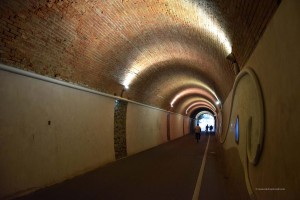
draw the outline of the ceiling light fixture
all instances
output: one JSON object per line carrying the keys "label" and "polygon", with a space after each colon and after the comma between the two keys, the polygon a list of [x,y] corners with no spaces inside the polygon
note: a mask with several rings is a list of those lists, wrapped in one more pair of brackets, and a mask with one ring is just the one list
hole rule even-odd
{"label": "ceiling light fixture", "polygon": [[235,57],[233,53],[232,52],[225,58],[227,59],[232,63],[235,75],[237,76],[238,72],[239,74],[240,69]]}

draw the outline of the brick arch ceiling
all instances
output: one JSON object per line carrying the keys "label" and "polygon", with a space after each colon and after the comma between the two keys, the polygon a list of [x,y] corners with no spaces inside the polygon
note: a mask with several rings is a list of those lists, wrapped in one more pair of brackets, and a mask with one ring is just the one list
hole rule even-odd
{"label": "brick arch ceiling", "polygon": [[204,114],[209,114],[207,115],[215,116],[216,113],[210,112],[212,111],[203,110],[201,111],[200,111],[195,115],[195,119],[196,119],[200,118],[198,117]]}
{"label": "brick arch ceiling", "polygon": [[203,103],[198,103],[196,104],[197,103],[193,104],[190,108],[186,113],[188,116],[191,116],[194,111],[200,108],[201,110],[201,108],[205,108],[209,110],[215,114],[216,111],[210,106]]}
{"label": "brick arch ceiling", "polygon": [[[64,0],[35,1],[25,0],[1,0],[0,5],[1,20],[0,27],[2,32],[1,41],[3,48],[0,59],[2,63],[10,65],[51,77],[75,83],[107,93],[119,95],[124,85],[129,85],[130,89],[126,93],[127,97],[140,102],[167,109],[170,99],[183,88],[194,87],[203,84],[213,89],[219,96],[221,100],[225,99],[233,83],[234,77],[230,63],[225,58],[232,50],[242,68],[256,44],[267,23],[279,4],[277,0],[232,1],[228,0],[201,1],[193,0],[146,0],[114,0],[100,1],[92,0],[88,1]],[[164,77],[164,81],[157,81],[157,76]],[[160,97],[153,100],[153,96]],[[144,84],[149,81],[153,84]]]}
{"label": "brick arch ceiling", "polygon": [[[147,70],[140,75],[138,79],[133,82],[129,90],[125,92],[125,96],[147,102],[149,104],[154,104],[162,103],[158,106],[168,107],[177,94],[179,94],[183,91],[188,89],[193,88],[200,90],[204,90],[201,92],[208,95],[213,99],[215,94],[214,89],[214,84],[210,82],[208,78],[209,74],[201,72],[201,71],[193,66],[184,65],[177,62],[165,64],[165,63],[161,66],[152,67]],[[143,88],[143,91],[140,91],[140,88]],[[145,93],[142,96],[141,93]]]}
{"label": "brick arch ceiling", "polygon": [[205,107],[210,108],[210,110],[215,112],[216,110],[215,108],[211,106],[211,104],[204,102],[195,102],[191,104],[186,110],[185,114],[187,114],[193,111],[193,109],[199,106],[201,106]]}
{"label": "brick arch ceiling", "polygon": [[181,107],[182,103],[191,98],[196,97],[202,97],[206,99],[217,108],[217,103],[219,100],[217,96],[207,90],[206,90],[202,88],[189,87],[191,88],[184,89],[182,90],[173,97],[171,101],[171,106],[176,107],[172,110],[177,110]]}
{"label": "brick arch ceiling", "polygon": [[[187,98],[180,102],[180,103],[177,107],[177,112],[182,114],[184,115],[186,114],[186,110],[195,103],[200,103],[204,102],[210,105],[210,106],[213,110],[217,110],[217,106],[210,102],[212,101],[206,97],[197,96],[193,95],[194,96],[191,96]],[[190,107],[189,111],[191,109]]]}

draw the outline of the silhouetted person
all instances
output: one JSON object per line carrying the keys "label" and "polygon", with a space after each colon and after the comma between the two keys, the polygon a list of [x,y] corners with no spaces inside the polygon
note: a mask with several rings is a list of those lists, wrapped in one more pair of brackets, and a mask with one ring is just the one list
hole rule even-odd
{"label": "silhouetted person", "polygon": [[197,142],[198,143],[200,139],[201,132],[201,128],[198,123],[197,126],[193,129],[195,130],[195,134]]}
{"label": "silhouetted person", "polygon": [[209,128],[210,130],[211,133],[213,129],[213,126],[211,124]]}
{"label": "silhouetted person", "polygon": [[208,133],[208,132],[209,127],[207,123],[206,128],[206,133]]}

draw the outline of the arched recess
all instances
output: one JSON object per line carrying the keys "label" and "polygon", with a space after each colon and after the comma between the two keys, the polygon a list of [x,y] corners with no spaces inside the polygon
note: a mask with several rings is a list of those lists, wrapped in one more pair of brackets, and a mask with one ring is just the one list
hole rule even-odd
{"label": "arched recess", "polygon": [[215,133],[216,129],[216,116],[210,113],[211,112],[204,111],[202,111],[198,113],[195,118],[196,119],[196,123],[201,127],[201,131],[203,132],[205,131],[207,133]]}
{"label": "arched recess", "polygon": [[[163,71],[167,67],[172,67],[183,66],[187,69],[195,69],[203,74],[203,77],[207,77],[211,80],[215,80],[216,76],[215,74],[211,74],[208,69],[215,66],[219,66],[219,63],[209,54],[202,49],[191,44],[184,43],[183,45],[182,41],[177,40],[169,41],[163,41],[157,42],[157,41],[145,46],[143,46],[142,51],[145,52],[134,56],[135,57],[130,56],[131,58],[130,62],[126,66],[127,70],[124,72],[122,85],[132,85],[145,74],[151,73],[151,70],[155,69],[155,71]],[[147,53],[149,54],[149,57],[146,57]],[[153,54],[156,57],[152,57]],[[169,48],[172,47],[172,49]]]}
{"label": "arched recess", "polygon": [[193,112],[198,109],[205,108],[209,110],[214,114],[212,115],[216,115],[216,113],[211,107],[204,105],[197,105],[199,106],[195,106],[192,108],[191,109],[187,114],[187,116],[191,116],[193,114],[191,113],[195,113]]}
{"label": "arched recess", "polygon": [[187,100],[184,98],[187,98],[193,96],[203,96],[211,102],[211,103],[214,102],[216,108],[217,104],[215,103],[219,101],[217,96],[207,91],[200,88],[189,88],[184,90],[183,90],[179,92],[175,95],[173,97],[170,102],[170,107],[174,107],[175,105],[177,106],[181,104],[177,103],[181,101],[179,100]]}
{"label": "arched recess", "polygon": [[209,112],[213,115],[216,114],[208,108],[201,107],[199,108],[194,109],[190,114],[189,117],[195,119],[196,115],[199,113],[204,111]]}
{"label": "arched recess", "polygon": [[192,104],[188,107],[187,108],[185,112],[185,114],[186,114],[190,113],[193,109],[197,108],[202,107],[202,106],[210,109],[214,112],[216,112],[216,109],[209,104],[205,102],[196,102]]}
{"label": "arched recess", "polygon": [[[230,89],[232,81],[227,81],[227,78],[232,79],[231,75],[231,71],[229,67],[224,67],[229,64],[223,60],[231,51],[231,47],[228,38],[222,29],[218,24],[217,19],[210,20],[210,15],[206,15],[206,9],[203,10],[199,5],[189,2],[179,1],[176,5],[172,5],[172,11],[180,10],[190,16],[188,19],[181,18],[168,12],[165,19],[156,18],[159,14],[150,19],[158,23],[145,23],[149,18],[140,18],[134,19],[135,23],[140,29],[134,29],[129,32],[122,25],[134,20],[128,16],[132,11],[120,13],[120,19],[116,19],[114,15],[108,15],[118,23],[109,25],[117,28],[118,31],[111,32],[113,39],[107,38],[113,43],[110,48],[106,48],[104,53],[102,53],[100,65],[104,67],[103,72],[114,70],[114,74],[106,73],[118,84],[118,88],[114,87],[118,96],[123,86],[129,86],[129,90],[124,93],[124,97],[132,99],[136,101],[166,109],[168,108],[164,102],[168,99],[170,93],[174,94],[177,91],[171,90],[167,94],[160,88],[167,88],[160,84],[147,84],[158,82],[153,80],[150,73],[154,72],[161,77],[165,68],[180,64],[191,65],[200,72],[195,74],[199,76],[201,71],[203,77],[208,77],[208,81],[203,82],[212,84],[215,90],[219,92],[221,98],[225,98]],[[165,79],[165,86],[172,86],[178,82]],[[138,10],[147,9],[145,4],[141,3]],[[159,3],[152,6],[155,12],[156,8],[160,10]],[[118,6],[122,10],[125,5],[130,5],[127,2]],[[142,85],[135,84],[135,81],[141,81]],[[103,7],[104,12],[109,14],[110,12]],[[172,67],[173,71],[172,76],[177,71]],[[104,83],[98,83],[99,87]],[[187,12],[187,8],[192,9]],[[102,16],[106,19],[106,15]],[[198,81],[202,79],[198,77]],[[121,37],[116,36],[121,35]]]}
{"label": "arched recess", "polygon": [[[129,72],[123,80],[122,84],[128,85],[134,77],[148,66],[152,66],[151,57],[145,56],[147,51],[151,52],[151,55],[156,54],[157,50],[160,53],[153,57],[156,62],[161,60],[161,58],[178,57],[171,55],[172,52],[169,47],[173,47],[171,50],[176,50],[178,55],[186,57],[195,55],[190,49],[197,49],[196,55],[202,48],[202,55],[196,57],[203,57],[208,58],[203,53],[207,53],[207,51],[217,47],[218,51],[226,57],[231,51],[231,45],[227,36],[215,17],[212,21],[210,14],[207,13],[207,8],[203,9],[203,5],[200,3],[195,4],[187,1],[179,1],[174,4],[171,0],[168,6],[173,9],[166,11],[166,18],[157,18],[158,15],[154,14],[152,20],[154,20],[158,23],[146,23],[147,26],[141,22],[142,31],[135,33],[136,29],[134,29],[130,35],[134,38],[130,38],[135,47],[138,42],[144,44],[137,49],[128,57],[132,58],[133,62],[129,63],[130,67],[126,68],[133,73]],[[156,9],[161,10],[159,2],[151,6],[151,10],[156,13]],[[186,12],[185,16],[189,16],[188,20],[177,16],[182,14]],[[126,14],[124,17],[126,22],[133,20]],[[185,46],[189,46],[188,51],[185,51]],[[175,14],[176,10],[180,10],[182,12]],[[158,35],[161,37],[152,37],[152,35]],[[213,43],[214,45],[207,44],[207,41],[211,41],[208,43]],[[142,9],[144,5],[140,5],[139,8]],[[187,26],[186,20],[190,22]],[[135,21],[140,22],[140,18]],[[213,55],[210,51],[209,55]]]}
{"label": "arched recess", "polygon": [[202,112],[202,113],[206,112],[211,114],[211,115],[215,117],[215,128],[217,128],[218,120],[215,116],[216,116],[216,113],[214,112],[209,108],[202,106],[198,107],[196,107],[187,115],[192,119],[191,121],[190,128],[191,126],[191,130],[192,132],[192,128],[196,125],[196,119],[198,114]]}
{"label": "arched recess", "polygon": [[[125,93],[132,98],[137,98],[141,101],[147,101],[151,105],[155,105],[159,107],[162,107],[167,110],[170,108],[170,103],[174,97],[175,98],[177,94],[181,95],[180,93],[186,90],[192,90],[183,95],[189,95],[194,93],[198,93],[198,95],[207,96],[213,101],[217,101],[215,99],[219,98],[214,91],[214,87],[215,83],[209,77],[205,77],[205,74],[193,64],[193,66],[188,60],[184,61],[187,63],[179,63],[183,61],[176,60],[170,61],[170,63],[159,63],[163,65],[158,68],[150,68],[140,74],[138,79],[133,82],[131,88]],[[179,102],[182,99],[179,97],[177,97]]]}
{"label": "arched recess", "polygon": [[[18,66],[38,73],[89,87],[105,93],[119,96],[129,77],[139,79],[147,79],[147,75],[142,75],[145,70],[156,71],[158,75],[162,69],[170,64],[164,64],[157,68],[156,63],[171,63],[175,60],[183,60],[183,63],[191,63],[209,79],[223,100],[230,90],[233,77],[229,62],[224,59],[231,51],[231,40],[226,30],[227,25],[223,23],[222,15],[213,16],[217,8],[208,7],[206,3],[193,1],[154,1],[117,1],[119,0],[86,2],[77,1],[75,8],[72,2],[64,2],[65,7],[56,2],[51,3],[51,7],[46,1],[41,2],[36,7],[33,2],[17,0],[17,5],[34,8],[30,12],[25,9],[23,12],[39,20],[37,16],[31,14],[41,10],[48,24],[52,29],[42,34],[38,31],[43,29],[44,23],[34,23],[28,18],[22,20],[24,27],[28,25],[32,29],[24,30],[24,34],[33,37],[18,37],[8,44],[19,55],[23,56]],[[148,102],[146,97],[149,91],[146,83],[139,87],[131,88],[122,95],[132,100],[166,109],[161,106],[164,99],[169,97],[169,93],[164,96],[160,90],[160,84],[150,88],[157,97],[157,101]],[[4,12],[9,17],[20,17],[11,15],[19,10],[16,7],[13,12]],[[61,13],[74,13],[73,17],[62,17]],[[15,7],[13,2],[7,1],[7,7],[11,8]],[[25,56],[25,51],[30,55],[38,55],[31,59]],[[29,48],[27,40],[31,41],[35,48]],[[38,53],[46,48],[49,53],[45,54]],[[170,85],[177,83],[173,81],[165,81]],[[65,29],[60,28],[63,24]]]}
{"label": "arched recess", "polygon": [[211,115],[212,115],[214,114],[208,111],[204,110],[205,111],[200,111],[197,115],[196,113],[195,119],[198,119],[200,115],[207,113]]}
{"label": "arched recess", "polygon": [[178,102],[178,106],[177,107],[176,112],[183,114],[187,114],[185,112],[189,106],[197,102],[204,102],[209,104],[215,110],[216,110],[216,106],[207,98],[204,96],[192,95],[188,95],[190,96],[186,96],[185,98]]}
{"label": "arched recess", "polygon": [[[182,38],[171,42],[160,40],[159,42],[155,41],[151,44],[143,44],[139,47],[138,52],[133,52],[132,55],[128,55],[129,59],[120,71],[123,74],[121,79],[118,80],[119,84],[126,86],[129,85],[128,96],[135,99],[151,93],[156,95],[154,95],[143,98],[143,102],[153,96],[155,97],[158,95],[158,99],[162,97],[167,98],[168,94],[161,92],[162,84],[155,84],[160,76],[164,76],[166,69],[169,69],[165,79],[168,83],[168,79],[172,78],[174,73],[178,73],[178,66],[185,66],[185,71],[181,74],[186,74],[190,72],[197,72],[191,76],[197,77],[195,80],[206,83],[220,94],[221,99],[224,99],[223,91],[227,94],[233,81],[225,80],[227,76],[231,76],[232,73],[224,72],[230,68],[224,67],[224,59],[221,63],[217,60],[204,50],[193,44],[188,44],[183,42]],[[169,87],[178,82],[176,81],[172,81],[167,84]],[[205,78],[209,81],[201,81]],[[215,47],[210,47],[207,49],[214,48]],[[156,76],[152,74],[156,72]],[[230,87],[226,87],[228,83]],[[150,81],[154,79],[156,81]],[[188,82],[190,79],[186,79]],[[153,104],[151,100],[150,104]]]}

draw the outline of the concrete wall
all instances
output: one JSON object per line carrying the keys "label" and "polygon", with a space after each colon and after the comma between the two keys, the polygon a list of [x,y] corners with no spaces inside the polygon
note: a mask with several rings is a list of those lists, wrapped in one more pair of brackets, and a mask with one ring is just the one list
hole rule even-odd
{"label": "concrete wall", "polygon": [[230,110],[231,108],[232,95],[232,91],[231,90],[226,100],[223,104],[222,110],[218,114],[219,129],[219,133],[218,133],[221,140],[224,140],[226,136],[226,129],[228,125],[229,121]]}
{"label": "concrete wall", "polygon": [[161,144],[167,142],[167,112],[136,104],[128,103],[127,112],[126,132],[127,146],[127,151],[128,155],[131,155],[153,147]]}
{"label": "concrete wall", "polygon": [[183,118],[184,122],[183,121],[184,125],[184,135],[191,133],[190,132],[190,118],[189,117],[185,117]]}
{"label": "concrete wall", "polygon": [[[0,198],[24,194],[65,180],[89,171],[110,162],[115,161],[114,136],[114,119],[115,101],[114,97],[108,97],[87,92],[9,72],[0,69],[0,134]],[[128,102],[127,110],[122,118],[126,121],[126,134],[127,154],[131,155],[167,142],[167,118],[168,112],[135,103]],[[170,117],[170,130],[171,140],[180,137],[189,132],[189,118],[171,112]]]}
{"label": "concrete wall", "polygon": [[[245,124],[241,123],[241,143],[237,144],[234,141],[234,132],[230,127],[224,146],[228,166],[241,166],[241,162],[244,169],[248,167],[250,184],[254,194],[259,199],[298,199],[300,195],[299,187],[300,185],[300,159],[299,154],[300,148],[299,144],[300,138],[298,123],[299,123],[300,104],[299,106],[300,96],[299,90],[300,82],[300,52],[299,48],[300,44],[300,15],[299,11],[300,6],[300,2],[295,0],[284,0],[281,4],[269,24],[266,30],[253,53],[244,68],[253,68],[259,80],[264,98],[265,114],[265,121],[263,150],[259,161],[256,166],[249,163],[246,167],[243,158],[245,151]],[[230,123],[234,125],[236,114],[243,115],[245,107],[252,99],[242,99],[243,93],[236,92],[233,98],[241,99],[242,105],[238,101],[234,103]],[[223,117],[228,118],[228,107],[231,100],[227,98],[223,111]],[[231,174],[233,179],[244,179],[240,173],[233,174],[232,170],[227,170],[227,173]],[[225,122],[229,119],[224,119],[224,127],[228,125]],[[236,167],[234,170],[240,171]]]}
{"label": "concrete wall", "polygon": [[24,192],[36,189],[62,181],[95,168],[106,163],[114,161],[113,124],[113,120],[114,100],[97,95],[42,81],[0,70],[0,97],[1,95],[0,111],[0,198],[19,192]]}
{"label": "concrete wall", "polygon": [[171,113],[170,116],[170,139],[172,140],[183,136],[184,135],[183,130],[183,116],[178,114]]}

